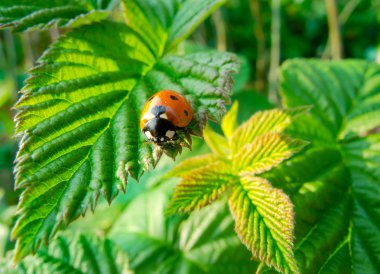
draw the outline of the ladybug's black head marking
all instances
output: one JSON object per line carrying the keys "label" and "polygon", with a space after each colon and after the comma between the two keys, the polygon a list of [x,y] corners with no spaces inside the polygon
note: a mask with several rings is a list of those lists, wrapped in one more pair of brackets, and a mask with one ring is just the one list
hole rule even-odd
{"label": "ladybug's black head marking", "polygon": [[178,139],[178,135],[176,133],[176,127],[168,120],[163,118],[157,117],[151,120],[147,123],[143,129],[144,134],[146,135],[149,140],[159,145],[165,144],[167,142]]}

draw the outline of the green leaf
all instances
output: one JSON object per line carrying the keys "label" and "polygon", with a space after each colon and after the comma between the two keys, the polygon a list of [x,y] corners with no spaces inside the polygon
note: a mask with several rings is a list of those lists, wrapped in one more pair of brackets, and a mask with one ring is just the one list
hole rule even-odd
{"label": "green leaf", "polygon": [[254,273],[257,267],[257,263],[250,260],[250,254],[240,242],[233,229],[233,221],[228,212],[228,208],[225,200],[214,203],[208,207],[192,213],[188,218],[177,216],[168,217],[163,214],[173,186],[170,182],[166,182],[154,188],[146,191],[128,205],[109,231],[108,236],[127,253],[130,261],[130,266],[137,274],[144,273],[182,273],[186,274],[195,273]]}
{"label": "green leaf", "polygon": [[379,182],[380,174],[380,135],[376,134],[353,141],[344,145],[343,150],[351,172],[351,180],[353,200],[351,234],[350,242],[352,251],[352,266],[359,272],[367,272],[376,271],[380,265],[380,255],[379,251],[380,237],[380,229],[379,225],[380,219],[380,186]]}
{"label": "green leaf", "polygon": [[302,105],[313,105],[312,113],[314,114],[313,118],[319,123],[319,127],[342,139],[352,134],[359,134],[364,133],[380,125],[380,120],[378,119],[380,108],[380,97],[378,94],[378,88],[380,84],[380,66],[375,63],[371,63],[364,61],[355,60],[327,63],[315,60],[308,60],[296,59],[284,63],[281,74],[282,80],[281,89],[284,104],[289,107],[294,107]]}
{"label": "green leaf", "polygon": [[[342,251],[348,253],[348,246],[343,244],[347,242],[349,216],[348,207],[348,200],[343,197],[323,214],[319,218],[318,225],[313,226],[311,230],[307,233],[297,245],[295,253],[298,262],[301,266],[304,272],[312,273],[326,271],[327,265],[331,265],[336,258],[336,255],[344,249],[346,249]],[[334,266],[329,266],[334,270],[329,273],[343,273],[348,269],[350,269],[349,256],[346,256],[343,264],[339,264]]]}
{"label": "green leaf", "polygon": [[231,212],[235,221],[235,229],[241,240],[257,259],[283,273],[299,273],[292,249],[293,247],[293,231],[294,227],[293,216],[293,206],[288,196],[278,189],[273,188],[268,181],[258,177],[248,176],[241,178],[239,183],[234,186],[229,197],[229,203]]}
{"label": "green leaf", "polygon": [[[19,205],[19,216],[12,235],[17,239],[16,260],[36,251],[41,241],[47,243],[59,228],[65,226],[86,212],[88,208],[95,209],[97,198],[102,194],[110,203],[120,190],[125,191],[129,176],[137,180],[143,172],[156,164],[160,155],[154,152],[151,144],[146,141],[139,128],[139,118],[142,107],[150,96],[161,89],[172,89],[184,94],[191,103],[195,114],[190,127],[201,131],[208,117],[216,120],[225,110],[224,106],[231,91],[231,73],[238,67],[235,56],[228,53],[206,52],[182,56],[164,55],[159,46],[154,47],[124,24],[106,21],[76,29],[62,37],[45,52],[22,91],[22,96],[17,104],[17,131],[23,135],[17,157],[15,171],[17,188],[24,188]],[[178,153],[181,145],[163,149],[170,155]],[[136,14],[130,14],[131,21],[143,20]],[[154,25],[145,25],[147,32],[154,30]],[[152,1],[142,2],[138,4],[153,5]]]}
{"label": "green leaf", "polygon": [[222,120],[221,125],[224,135],[228,138],[233,135],[233,133],[236,129],[238,126],[237,115],[238,117],[238,101],[235,101],[232,106],[230,110],[226,113]]}
{"label": "green leaf", "polygon": [[182,3],[179,11],[174,18],[168,38],[168,49],[172,48],[193,32],[200,22],[204,21],[210,14],[227,1],[225,0],[205,0],[201,1],[193,0],[187,1],[181,0]]}
{"label": "green leaf", "polygon": [[254,141],[255,138],[263,134],[268,132],[279,133],[283,131],[292,121],[295,117],[308,111],[308,108],[304,107],[299,108],[286,110],[277,109],[258,112],[252,116],[249,120],[240,125],[229,140],[230,147],[231,151],[231,155],[234,156],[243,148],[243,146]]}
{"label": "green leaf", "polygon": [[[172,1],[166,0],[162,2],[152,1],[123,0],[125,7],[128,24],[133,30],[141,35],[148,44],[155,45],[159,45],[159,52],[166,51],[170,51],[177,45],[194,31],[196,27],[208,17],[216,9],[226,2],[226,0],[205,0],[201,1],[193,0],[180,0]],[[152,29],[146,30],[146,25],[152,25]]]}
{"label": "green leaf", "polygon": [[56,0],[50,1],[36,0],[32,1],[14,0],[3,0],[0,4],[0,28],[11,27],[16,31],[22,31],[34,29],[46,29],[55,26],[62,28],[70,28],[101,21],[108,17],[107,7],[100,7],[88,1],[82,0]]}
{"label": "green leaf", "polygon": [[38,253],[37,258],[40,258],[45,267],[49,268],[51,273],[72,273],[76,271],[79,273],[107,273],[111,274],[116,273],[132,273],[129,269],[127,256],[113,243],[107,239],[98,239],[94,237],[90,238],[88,236],[80,235],[75,239],[71,239],[60,237],[58,237],[55,245],[46,252],[42,251]]}
{"label": "green leaf", "polygon": [[227,189],[229,184],[230,184],[239,179],[233,175],[230,169],[230,165],[224,163],[219,161],[198,169],[187,174],[182,175],[183,179],[177,186],[167,210],[167,214],[174,214],[180,212],[189,212],[203,207],[218,199]]}
{"label": "green leaf", "polygon": [[98,237],[80,234],[74,236],[68,233],[66,233],[58,237],[48,248],[42,249],[37,253],[35,257],[29,258],[17,266],[14,273],[33,273],[37,274],[52,273],[62,274],[67,273],[73,273],[78,274],[85,273],[124,274],[133,273],[129,268],[128,256],[116,245],[108,239]]}
{"label": "green leaf", "polygon": [[[241,240],[248,248],[256,258],[268,267],[272,267],[283,273],[298,272],[293,252],[293,209],[290,199],[280,190],[272,187],[271,183],[263,178],[253,176],[268,171],[304,148],[307,142],[291,138],[281,133],[292,121],[295,117],[307,111],[308,107],[283,110],[278,109],[260,112],[254,115],[246,122],[236,128],[237,104],[223,121],[222,127],[225,132],[231,132],[228,139],[216,133],[209,128],[205,132],[205,138],[213,153],[205,156],[187,160],[184,164],[180,165],[169,175],[181,176],[182,180],[177,186],[166,213],[170,214],[192,211],[209,204],[220,197],[224,192],[228,192],[230,209],[235,221],[235,229]],[[282,174],[273,179],[281,178]]]}
{"label": "green leaf", "polygon": [[283,161],[289,158],[294,154],[302,150],[306,146],[307,142],[290,138],[284,135],[276,133],[269,133],[258,136],[252,143],[246,144],[232,160],[234,168],[237,172],[248,173],[252,175],[256,175],[269,170],[276,166]]}
{"label": "green leaf", "polygon": [[[291,176],[284,177],[282,184],[292,181],[294,187],[289,189],[295,204],[296,218],[296,236],[298,240],[296,254],[302,272],[309,273],[323,272],[328,273],[375,273],[380,267],[379,247],[380,240],[379,215],[380,195],[379,173],[380,167],[380,138],[378,134],[367,134],[380,125],[378,114],[379,110],[380,68],[377,64],[354,60],[346,61],[326,62],[314,60],[293,60],[285,63],[281,71],[282,79],[281,83],[283,100],[288,108],[306,104],[314,104],[310,116],[305,116],[294,124],[289,131],[293,136],[310,140],[313,146],[319,146],[320,153],[311,154],[296,161],[280,168],[280,170],[291,170]],[[306,175],[304,169],[308,170],[310,174]],[[273,181],[270,173],[267,178]],[[321,159],[327,162],[323,165]],[[311,150],[316,152],[317,147]]]}

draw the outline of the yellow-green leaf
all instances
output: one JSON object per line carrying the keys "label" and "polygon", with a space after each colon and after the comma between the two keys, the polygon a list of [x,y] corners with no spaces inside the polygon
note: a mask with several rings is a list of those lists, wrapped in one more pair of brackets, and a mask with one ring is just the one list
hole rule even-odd
{"label": "yellow-green leaf", "polygon": [[231,212],[235,221],[235,229],[241,240],[253,254],[255,258],[283,273],[299,273],[293,253],[293,241],[294,219],[293,206],[288,196],[282,191],[271,186],[269,182],[261,178],[250,176],[246,176],[241,178],[239,183],[234,186],[229,196],[229,203]]}
{"label": "yellow-green leaf", "polygon": [[218,199],[227,189],[229,185],[238,180],[236,176],[234,176],[230,169],[230,165],[228,165],[223,162],[217,162],[196,170],[192,174],[187,174],[177,186],[166,212],[168,214],[174,214],[180,212],[189,212],[203,207]]}
{"label": "yellow-green leaf", "polygon": [[230,110],[226,113],[222,120],[221,125],[224,135],[228,138],[233,135],[234,132],[238,126],[237,118],[238,112],[238,101],[235,101],[232,106]]}
{"label": "yellow-green leaf", "polygon": [[310,109],[307,107],[300,107],[298,108],[289,109],[281,110],[283,109],[278,109],[263,111],[258,112],[254,115],[247,121],[241,125],[239,127],[232,136],[229,141],[231,153],[232,156],[236,155],[244,145],[252,142],[257,137],[263,134],[268,132],[281,133],[291,122],[293,118],[308,111]]}
{"label": "yellow-green leaf", "polygon": [[222,157],[226,157],[227,156],[229,152],[228,147],[228,142],[226,138],[212,130],[209,126],[206,126],[203,133],[205,141],[215,155]]}
{"label": "yellow-green leaf", "polygon": [[111,1],[100,1],[91,3],[91,1],[65,0],[56,0],[52,1],[38,0],[29,1],[17,0],[2,0],[0,3],[0,28],[11,27],[16,31],[22,31],[34,29],[47,29],[55,26],[61,28],[71,28],[92,23],[101,21],[108,17],[109,11],[112,7]]}
{"label": "yellow-green leaf", "polygon": [[235,172],[249,173],[255,175],[262,173],[271,169],[290,157],[295,153],[300,151],[307,143],[305,141],[294,139],[279,133],[267,133],[258,137],[251,143],[247,144],[236,154],[232,160]]}

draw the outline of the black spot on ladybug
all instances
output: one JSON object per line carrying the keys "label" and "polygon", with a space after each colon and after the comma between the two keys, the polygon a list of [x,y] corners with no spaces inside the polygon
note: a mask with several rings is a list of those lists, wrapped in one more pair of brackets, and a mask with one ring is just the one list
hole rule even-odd
{"label": "black spot on ladybug", "polygon": [[173,100],[178,100],[178,98],[176,96],[172,95],[170,95],[170,98]]}
{"label": "black spot on ladybug", "polygon": [[187,110],[184,110],[184,113],[187,117],[189,115]]}
{"label": "black spot on ladybug", "polygon": [[157,117],[164,113],[165,113],[166,109],[164,106],[160,105],[158,106],[156,106],[152,108],[151,113],[155,116]]}

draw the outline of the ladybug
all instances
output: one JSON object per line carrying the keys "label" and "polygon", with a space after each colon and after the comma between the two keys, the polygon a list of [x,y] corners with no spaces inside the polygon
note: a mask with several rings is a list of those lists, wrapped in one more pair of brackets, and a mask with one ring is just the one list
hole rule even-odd
{"label": "ladybug", "polygon": [[189,124],[193,117],[193,111],[191,105],[184,96],[177,92],[170,90],[161,90],[149,98],[143,108],[140,121],[140,128],[149,140],[159,145],[163,145],[167,143],[178,139],[177,131],[182,130]]}

